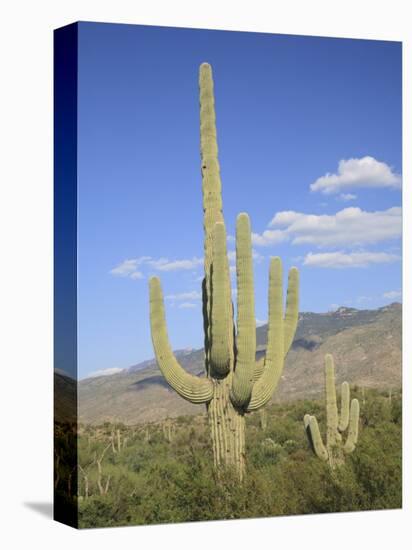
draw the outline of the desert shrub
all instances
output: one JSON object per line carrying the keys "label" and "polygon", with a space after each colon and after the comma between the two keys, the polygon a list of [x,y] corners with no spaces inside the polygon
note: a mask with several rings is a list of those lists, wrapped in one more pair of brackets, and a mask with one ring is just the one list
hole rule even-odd
{"label": "desert shrub", "polygon": [[393,395],[390,404],[387,394],[370,389],[365,394],[365,404],[361,404],[361,426],[358,447],[348,458],[344,466],[333,472],[313,454],[306,439],[302,419],[306,412],[317,414],[322,432],[324,428],[324,407],[321,401],[299,401],[295,403],[272,405],[267,409],[267,428],[264,432],[260,427],[258,415],[247,416],[247,474],[242,484],[230,468],[216,472],[213,467],[213,459],[207,424],[199,419],[184,417],[172,420],[174,429],[172,441],[167,441],[159,424],[136,427],[121,426],[122,436],[128,438],[127,446],[115,453],[109,447],[102,462],[103,479],[110,477],[108,493],[100,496],[97,480],[97,470],[94,459],[108,444],[113,427],[109,424],[95,428],[83,427],[79,438],[80,463],[89,469],[89,498],[84,498],[84,482],[79,475],[79,503],[80,523],[82,527],[125,525],[242,518],[392,508],[401,507],[401,433],[402,407],[400,394]]}

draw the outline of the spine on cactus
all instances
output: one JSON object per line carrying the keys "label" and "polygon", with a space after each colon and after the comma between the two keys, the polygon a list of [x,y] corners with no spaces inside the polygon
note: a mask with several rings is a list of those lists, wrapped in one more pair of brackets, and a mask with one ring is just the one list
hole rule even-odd
{"label": "spine on cactus", "polygon": [[[358,437],[359,415],[359,403],[357,399],[352,400],[349,411],[350,393],[349,383],[343,382],[341,389],[341,412],[339,416],[338,411],[336,397],[334,363],[332,355],[326,354],[325,359],[326,414],[326,446],[323,442],[316,417],[308,414],[304,415],[304,427],[308,437],[310,445],[315,454],[322,460],[328,461],[332,470],[344,462],[344,454],[352,453],[355,449]],[[348,433],[345,445],[342,442],[342,433],[348,429]]]}
{"label": "spine on cactus", "polygon": [[248,215],[244,213],[238,215],[236,227],[237,322],[235,331],[231,293],[231,282],[226,244],[227,240],[222,211],[221,186],[216,131],[212,72],[209,64],[205,63],[200,66],[200,129],[204,223],[204,261],[205,275],[202,285],[206,378],[200,378],[185,372],[176,359],[169,343],[166,326],[163,297],[159,279],[154,276],[150,281],[150,313],[152,340],[158,365],[168,383],[180,395],[193,403],[206,403],[212,439],[215,465],[224,464],[234,466],[242,479],[245,466],[244,414],[259,409],[270,400],[281,376],[285,357],[293,340],[298,320],[298,271],[293,267],[289,272],[286,312],[283,311],[282,267],[280,258],[272,258],[270,263],[269,286],[268,342],[265,356],[256,362],[256,324],[254,300],[251,225]]}

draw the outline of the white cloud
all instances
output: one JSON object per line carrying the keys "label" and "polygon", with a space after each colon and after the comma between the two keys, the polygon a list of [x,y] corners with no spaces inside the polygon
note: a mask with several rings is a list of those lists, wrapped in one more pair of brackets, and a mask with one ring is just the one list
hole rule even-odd
{"label": "white cloud", "polygon": [[155,260],[152,259],[147,262],[148,265],[155,269],[159,271],[168,271],[189,270],[203,264],[203,258],[192,257],[192,259],[170,260],[166,258],[162,258]]}
{"label": "white cloud", "polygon": [[180,306],[177,306],[181,309],[189,309],[196,308],[197,306],[197,304],[189,302],[184,302],[178,305]]}
{"label": "white cloud", "polygon": [[402,294],[402,292],[401,291],[393,290],[394,291],[389,291],[384,293],[382,297],[389,300],[393,300],[401,298]]}
{"label": "white cloud", "polygon": [[401,257],[383,252],[355,252],[347,253],[340,251],[336,252],[318,253],[308,253],[305,258],[303,264],[309,266],[327,268],[333,268],[337,269],[344,268],[358,268],[365,267],[372,264],[376,264],[389,263],[398,261]]}
{"label": "white cloud", "polygon": [[143,256],[133,259],[127,259],[110,271],[111,274],[115,276],[128,277],[135,280],[144,278],[144,273],[140,270],[143,266],[152,268],[158,271],[174,271],[196,269],[198,266],[203,264],[203,258],[194,257],[190,259],[185,259],[171,260],[164,258],[155,259],[150,256]]}
{"label": "white cloud", "polygon": [[103,369],[95,371],[87,375],[86,378],[91,378],[103,376],[108,376],[119,373],[125,370],[126,369],[118,368],[106,368],[108,369]]}
{"label": "white cloud", "polygon": [[171,294],[166,296],[166,299],[174,301],[186,300],[200,300],[202,297],[202,293],[199,291],[191,291],[187,292],[184,292],[176,294]]}
{"label": "white cloud", "polygon": [[357,195],[350,193],[341,193],[338,198],[339,198],[339,200],[346,202],[357,199]]}
{"label": "white cloud", "polygon": [[264,325],[267,324],[267,320],[264,320],[256,319],[256,326],[259,327]]}
{"label": "white cloud", "polygon": [[[269,227],[278,227],[277,234],[282,234],[282,238],[276,238],[276,242],[283,240],[291,240],[292,244],[313,244],[319,247],[370,244],[400,237],[402,232],[402,207],[393,207],[383,211],[370,212],[364,211],[357,207],[348,207],[332,215],[323,214],[319,215],[308,214],[292,211],[286,211],[278,212],[270,222]],[[271,231],[266,231],[255,240],[255,244],[268,245],[273,244],[265,235]]]}
{"label": "white cloud", "polygon": [[388,188],[399,189],[401,186],[401,178],[400,174],[394,173],[391,167],[385,163],[381,162],[370,156],[366,156],[362,158],[343,159],[339,161],[337,173],[333,174],[329,173],[319,178],[313,183],[310,186],[311,191],[318,191],[324,194],[335,194],[343,190],[351,188]]}
{"label": "white cloud", "polygon": [[137,266],[137,259],[127,259],[129,260],[125,260],[120,264],[111,270],[110,273],[114,275],[119,276],[125,277],[129,276],[136,270]]}
{"label": "white cloud", "polygon": [[276,244],[283,242],[288,239],[288,235],[284,231],[280,230],[265,230],[262,234],[252,233],[252,243],[257,246],[268,246]]}

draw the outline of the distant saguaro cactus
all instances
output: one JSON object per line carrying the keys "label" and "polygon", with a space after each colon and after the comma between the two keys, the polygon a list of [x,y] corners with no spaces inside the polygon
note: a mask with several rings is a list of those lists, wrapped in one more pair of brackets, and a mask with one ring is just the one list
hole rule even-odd
{"label": "distant saguaro cactus", "polygon": [[283,310],[282,267],[280,258],[272,258],[270,264],[269,291],[268,338],[266,357],[256,363],[256,324],[254,308],[253,272],[251,229],[248,215],[244,213],[238,215],[236,229],[237,320],[235,328],[231,295],[231,285],[226,243],[227,238],[222,209],[221,184],[215,121],[213,82],[211,66],[205,63],[200,66],[199,84],[200,88],[200,127],[203,191],[204,231],[204,263],[205,275],[202,285],[206,378],[199,378],[188,373],[178,364],[168,340],[162,291],[159,278],[153,277],[150,281],[150,312],[152,340],[158,365],[168,383],[182,397],[193,403],[206,404],[212,440],[215,466],[224,465],[234,466],[241,479],[245,473],[245,414],[263,407],[271,398],[281,376],[285,357],[293,340],[298,320],[298,272],[296,268],[290,269],[285,316]]}
{"label": "distant saguaro cactus", "polygon": [[[316,417],[308,414],[304,415],[304,425],[309,441],[314,452],[321,459],[327,461],[332,469],[344,463],[344,455],[354,451],[358,437],[359,415],[359,403],[357,399],[353,399],[350,404],[350,390],[349,385],[346,381],[342,383],[341,392],[341,411],[340,416],[338,413],[335,384],[335,380],[334,363],[332,355],[328,354],[325,357],[325,377],[326,399],[326,422],[327,426],[326,437],[326,445],[323,443]],[[348,429],[348,435],[345,443],[343,443],[342,433]]]}

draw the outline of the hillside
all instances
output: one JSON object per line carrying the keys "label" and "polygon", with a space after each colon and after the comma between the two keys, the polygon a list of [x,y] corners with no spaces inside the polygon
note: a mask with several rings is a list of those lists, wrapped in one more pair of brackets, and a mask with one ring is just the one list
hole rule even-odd
{"label": "hillside", "polygon": [[76,384],[75,380],[63,372],[55,371],[54,374],[54,415],[55,421],[60,423],[75,422],[76,420],[77,407]]}
{"label": "hillside", "polygon": [[[373,388],[401,387],[401,328],[402,306],[396,303],[376,310],[361,310],[340,307],[337,311],[323,314],[313,313],[301,313],[294,342],[286,360],[283,376],[274,397],[274,401],[290,401],[301,398],[317,396],[323,389],[323,358],[326,353],[333,353],[335,359],[337,382],[345,380],[352,384]],[[79,384],[79,405],[80,421],[86,423],[100,423],[106,421],[134,424],[187,414],[199,414],[203,408],[191,404],[182,399],[168,386],[153,359],[114,375],[82,380]],[[180,350],[177,354],[181,365],[190,372],[200,376],[203,372],[203,350]],[[267,325],[257,328],[258,356],[264,352],[266,341]]]}

